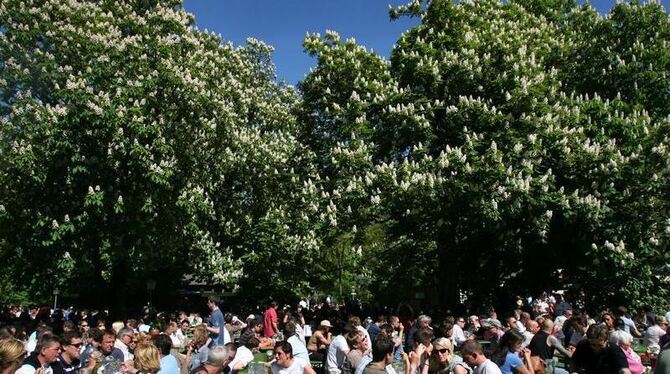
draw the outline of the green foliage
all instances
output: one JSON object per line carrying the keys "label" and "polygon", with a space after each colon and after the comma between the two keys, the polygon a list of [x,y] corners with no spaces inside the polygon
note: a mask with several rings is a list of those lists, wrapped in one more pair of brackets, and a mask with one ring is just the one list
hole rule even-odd
{"label": "green foliage", "polygon": [[238,49],[192,27],[192,17],[181,8],[179,1],[69,1],[3,1],[0,7],[0,116],[2,122],[0,174],[0,234],[18,284],[43,280],[34,289],[37,298],[43,298],[61,284],[78,284],[85,299],[96,302],[94,294],[107,287],[115,291],[112,301],[124,306],[126,300],[143,292],[146,279],[157,278],[168,288],[176,289],[183,273],[207,278],[213,283],[233,288],[241,270],[239,260],[250,246],[236,219],[247,214],[256,220],[283,196],[273,191],[283,176],[275,176],[271,170],[284,170],[300,162],[299,147],[288,131],[294,122],[289,110],[297,98],[292,91],[275,83],[269,47],[253,39]]}
{"label": "green foliage", "polygon": [[[328,142],[334,133],[340,142],[330,148],[331,161],[323,169],[336,169],[327,185],[343,202],[357,197],[356,213],[337,218],[354,225],[383,224],[387,236],[384,250],[370,255],[385,262],[377,269],[389,268],[399,254],[408,254],[397,267],[372,281],[377,295],[404,284],[440,287],[437,296],[444,303],[454,305],[463,293],[481,304],[489,295],[534,293],[545,288],[567,287],[596,307],[622,298],[634,306],[644,303],[661,304],[667,296],[667,198],[666,118],[668,17],[657,4],[618,4],[607,18],[599,17],[590,5],[577,7],[574,1],[436,1],[416,2],[392,11],[392,15],[421,15],[423,22],[400,37],[389,64],[369,65],[375,58],[351,43],[342,44],[333,33],[321,40],[311,35],[305,40],[307,50],[318,57],[318,65],[301,85],[306,117],[317,121],[308,130],[332,126],[347,132],[327,131],[311,142],[328,158]],[[351,159],[367,160],[351,166],[337,159],[343,153]]]}

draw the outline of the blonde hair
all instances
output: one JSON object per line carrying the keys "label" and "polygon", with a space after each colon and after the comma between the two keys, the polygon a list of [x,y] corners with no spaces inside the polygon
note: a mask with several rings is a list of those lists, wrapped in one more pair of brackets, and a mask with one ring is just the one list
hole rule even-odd
{"label": "blonde hair", "polygon": [[19,367],[24,357],[26,352],[24,343],[16,339],[11,338],[9,339],[0,340],[0,371],[4,371],[15,364],[17,369]]}
{"label": "blonde hair", "polygon": [[154,345],[150,343],[142,343],[138,344],[134,351],[135,358],[134,359],[136,369],[140,372],[147,373],[157,373],[160,369],[160,357],[158,348]]}
{"label": "blonde hair", "polygon": [[193,342],[199,347],[205,344],[209,335],[207,330],[205,326],[203,325],[198,325],[194,327],[193,338]]}
{"label": "blonde hair", "polygon": [[[453,358],[454,348],[452,341],[446,338],[442,337],[437,339],[432,342],[433,348],[432,353],[429,359],[429,373],[436,373],[447,367],[451,362]],[[438,349],[447,349],[447,356],[446,361],[442,362],[439,360]]]}
{"label": "blonde hair", "polygon": [[124,328],[125,326],[124,322],[120,321],[116,321],[112,323],[112,329],[116,332],[114,333],[118,334],[120,330]]}

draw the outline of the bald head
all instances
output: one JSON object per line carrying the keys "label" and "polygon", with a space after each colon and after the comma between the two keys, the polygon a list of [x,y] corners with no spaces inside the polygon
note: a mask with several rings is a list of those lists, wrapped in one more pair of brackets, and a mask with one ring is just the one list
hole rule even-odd
{"label": "bald head", "polygon": [[545,332],[549,334],[553,333],[554,326],[554,322],[550,319],[549,318],[545,318],[542,323],[542,330]]}
{"label": "bald head", "polygon": [[526,329],[533,334],[535,334],[540,330],[539,327],[539,323],[534,320],[528,320],[526,323]]}

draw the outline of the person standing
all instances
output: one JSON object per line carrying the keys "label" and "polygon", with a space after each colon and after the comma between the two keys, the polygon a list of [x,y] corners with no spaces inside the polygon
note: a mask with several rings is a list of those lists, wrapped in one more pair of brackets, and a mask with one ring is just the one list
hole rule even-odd
{"label": "person standing", "polygon": [[271,301],[268,307],[264,313],[263,324],[263,336],[267,338],[274,338],[279,333],[278,324],[278,318],[276,310],[278,304],[274,301]]}
{"label": "person standing", "polygon": [[211,312],[209,326],[206,327],[211,334],[212,339],[215,345],[220,345],[222,346],[231,341],[230,336],[225,326],[224,316],[219,307],[219,299],[211,295],[208,299],[207,304]]}

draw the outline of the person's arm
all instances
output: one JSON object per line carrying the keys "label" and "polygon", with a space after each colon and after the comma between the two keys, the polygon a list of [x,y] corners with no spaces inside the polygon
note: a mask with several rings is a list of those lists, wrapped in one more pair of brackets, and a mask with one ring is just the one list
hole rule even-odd
{"label": "person's arm", "polygon": [[421,370],[421,374],[428,374],[430,367],[429,362],[430,364],[430,360],[429,359],[425,359],[424,362],[423,366]]}
{"label": "person's arm", "polygon": [[426,349],[426,348],[423,344],[419,344],[416,349],[410,352],[409,355],[409,360],[411,368],[411,373],[415,373],[419,367],[421,362],[421,358],[424,353]]}
{"label": "person's arm", "polygon": [[519,374],[534,374],[534,371],[532,367],[531,354],[529,349],[523,349],[521,353],[523,360],[520,360],[522,364],[516,367],[516,373]]}
{"label": "person's arm", "polygon": [[453,373],[456,374],[467,374],[467,370],[462,366],[460,365],[456,365],[453,370]]}
{"label": "person's arm", "polygon": [[303,374],[316,374],[315,370],[314,370],[308,362],[304,367],[303,372]]}
{"label": "person's arm", "polygon": [[221,328],[217,327],[206,326],[207,331],[208,331],[215,334],[219,334]]}
{"label": "person's arm", "polygon": [[568,351],[562,344],[559,339],[552,335],[551,334],[548,338],[549,346],[553,347],[558,350],[562,354],[568,357],[572,357],[572,352]]}
{"label": "person's arm", "polygon": [[331,336],[330,332],[326,338],[322,333],[318,335],[317,334],[318,343],[326,345],[330,345],[331,344],[331,340],[332,334]]}
{"label": "person's arm", "polygon": [[237,371],[241,370],[246,366],[243,362],[239,361],[238,361],[232,369],[233,371]]}

